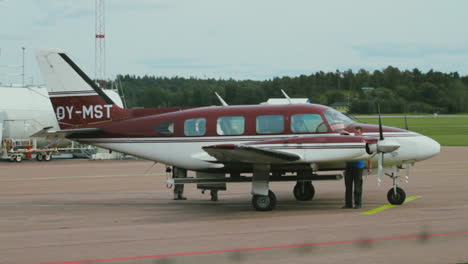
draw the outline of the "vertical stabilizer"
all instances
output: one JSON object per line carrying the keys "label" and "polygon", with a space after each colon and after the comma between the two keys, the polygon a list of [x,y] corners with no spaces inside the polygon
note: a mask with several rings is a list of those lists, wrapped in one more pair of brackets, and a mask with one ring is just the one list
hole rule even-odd
{"label": "vertical stabilizer", "polygon": [[118,120],[128,117],[128,111],[117,106],[76,64],[61,50],[48,50],[40,50],[36,52],[36,57],[46,85],[59,125],[61,129],[67,129],[88,126],[93,124]]}

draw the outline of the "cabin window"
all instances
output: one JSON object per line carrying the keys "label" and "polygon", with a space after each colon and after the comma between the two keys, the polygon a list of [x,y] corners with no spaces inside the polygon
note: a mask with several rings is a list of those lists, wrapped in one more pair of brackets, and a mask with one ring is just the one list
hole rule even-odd
{"label": "cabin window", "polygon": [[217,120],[217,134],[220,135],[240,135],[244,133],[245,127],[245,118],[242,116],[222,116],[224,117],[219,117]]}
{"label": "cabin window", "polygon": [[256,132],[260,134],[271,134],[282,133],[284,130],[284,116],[282,115],[260,115],[262,116],[257,116],[256,121]]}
{"label": "cabin window", "polygon": [[206,131],[206,120],[203,118],[195,118],[191,119],[185,120],[184,125],[184,135],[187,136],[201,136],[205,135]]}
{"label": "cabin window", "polygon": [[314,133],[327,132],[327,128],[323,121],[322,117],[318,114],[297,114],[291,116],[291,131],[294,133]]}
{"label": "cabin window", "polygon": [[174,132],[174,125],[173,121],[166,121],[157,125],[156,130],[159,134],[161,134],[165,136],[172,136]]}

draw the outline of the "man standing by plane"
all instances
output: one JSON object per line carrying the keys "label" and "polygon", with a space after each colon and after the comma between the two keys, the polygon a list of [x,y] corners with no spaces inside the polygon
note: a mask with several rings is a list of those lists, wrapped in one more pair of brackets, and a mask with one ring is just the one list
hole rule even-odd
{"label": "man standing by plane", "polygon": [[[346,166],[345,175],[345,185],[346,189],[345,198],[345,205],[341,208],[345,209],[349,208],[353,208],[352,197],[353,199],[353,184],[354,186],[354,209],[358,209],[362,208],[362,179],[363,171],[365,167],[365,160],[358,160],[360,161],[347,162]],[[356,125],[355,130],[355,136],[363,136],[362,127]],[[368,173],[372,173],[372,161],[370,158],[368,161]],[[349,135],[348,131],[343,130],[339,133],[346,135]]]}

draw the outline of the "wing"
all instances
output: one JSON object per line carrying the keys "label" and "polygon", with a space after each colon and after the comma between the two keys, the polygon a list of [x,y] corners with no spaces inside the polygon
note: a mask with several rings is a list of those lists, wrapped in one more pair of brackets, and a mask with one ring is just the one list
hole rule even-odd
{"label": "wing", "polygon": [[220,145],[206,146],[202,148],[211,156],[215,158],[217,162],[224,163],[264,163],[268,164],[273,163],[284,163],[296,161],[302,158],[298,155],[293,153],[252,146],[248,145],[236,144],[224,144]]}
{"label": "wing", "polygon": [[226,144],[207,146],[203,147],[204,153],[198,153],[193,157],[205,161],[217,163],[236,163],[265,164],[274,164],[295,163],[300,162],[309,163],[320,162],[324,163],[329,162],[342,162],[350,160],[357,160],[370,158],[367,152],[367,148],[378,141],[374,138],[354,136],[328,135],[323,136],[306,136],[264,141],[258,141],[241,144]]}

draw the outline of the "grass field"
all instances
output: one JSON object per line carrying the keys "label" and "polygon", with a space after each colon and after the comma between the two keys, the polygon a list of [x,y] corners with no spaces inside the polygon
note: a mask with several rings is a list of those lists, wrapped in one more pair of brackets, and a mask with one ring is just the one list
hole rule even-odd
{"label": "grass field", "polygon": [[[407,116],[409,130],[428,136],[439,142],[443,146],[468,146],[468,117],[441,117],[437,118],[425,117],[415,117]],[[405,125],[404,118],[386,118],[383,115],[382,119],[383,125],[404,128]],[[378,118],[368,118],[360,117],[359,120],[365,123],[374,124],[378,124]]]}

